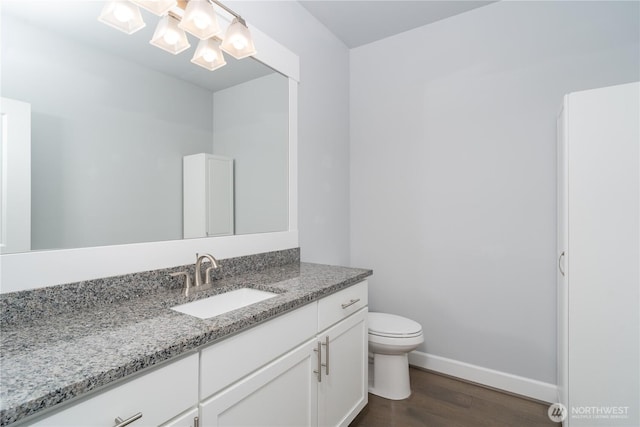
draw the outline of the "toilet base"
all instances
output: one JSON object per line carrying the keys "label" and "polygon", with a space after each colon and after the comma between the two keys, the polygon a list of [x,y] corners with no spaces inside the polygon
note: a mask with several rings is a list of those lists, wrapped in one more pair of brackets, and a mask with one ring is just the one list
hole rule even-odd
{"label": "toilet base", "polygon": [[408,361],[408,356],[406,353],[397,355],[391,355],[379,354],[373,353],[373,364],[369,364],[369,392],[375,395],[392,400],[400,400],[408,398],[411,394]]}

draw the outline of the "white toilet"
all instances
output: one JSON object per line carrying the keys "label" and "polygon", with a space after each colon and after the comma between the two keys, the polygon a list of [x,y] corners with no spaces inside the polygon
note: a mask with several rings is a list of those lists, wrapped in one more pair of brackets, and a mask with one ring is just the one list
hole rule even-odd
{"label": "white toilet", "polygon": [[368,312],[368,330],[369,352],[373,357],[373,364],[370,357],[369,374],[369,392],[375,395],[392,400],[399,400],[407,398],[411,395],[408,362],[408,353],[418,347],[424,340],[421,325],[414,321],[400,316],[384,313]]}

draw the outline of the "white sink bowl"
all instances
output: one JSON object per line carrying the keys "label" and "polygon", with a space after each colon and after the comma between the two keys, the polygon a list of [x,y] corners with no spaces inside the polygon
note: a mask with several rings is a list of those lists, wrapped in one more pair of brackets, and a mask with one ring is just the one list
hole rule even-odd
{"label": "white sink bowl", "polygon": [[248,288],[241,288],[236,290],[231,291],[212,296],[208,298],[172,307],[170,309],[203,319],[207,319],[240,308],[277,296],[279,294]]}

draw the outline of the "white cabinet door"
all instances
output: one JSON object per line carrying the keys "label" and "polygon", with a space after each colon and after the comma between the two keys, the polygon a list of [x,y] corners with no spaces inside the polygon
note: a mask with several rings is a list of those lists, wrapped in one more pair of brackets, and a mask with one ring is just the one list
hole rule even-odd
{"label": "white cabinet door", "polygon": [[183,157],[183,238],[194,238],[211,236],[234,235],[234,160],[231,158],[203,153]]}
{"label": "white cabinet door", "polygon": [[316,340],[312,339],[245,378],[232,385],[201,404],[200,409],[201,414],[200,425],[204,427],[225,426],[259,426],[263,427],[288,426],[296,427],[317,425],[317,380],[313,372],[318,362],[314,351]]}
{"label": "white cabinet door", "polygon": [[572,427],[601,425],[610,427],[640,425],[640,310],[640,161],[640,82],[573,93],[565,96],[564,115],[564,142],[566,146],[561,152],[567,159],[558,158],[566,169],[559,178],[568,180],[559,190],[566,190],[564,211],[559,221],[561,232],[559,243],[566,239],[566,259],[560,260],[565,276],[560,275],[559,312],[559,336],[566,340],[559,346],[560,373],[567,381],[568,424]]}
{"label": "white cabinet door", "polygon": [[234,159],[211,155],[207,157],[207,236],[213,236],[234,235]]}
{"label": "white cabinet door", "polygon": [[25,102],[0,97],[0,253],[28,252],[31,248],[31,105]]}
{"label": "white cabinet door", "polygon": [[347,426],[367,403],[368,397],[367,357],[368,353],[367,309],[364,308],[339,323],[323,332],[318,337],[322,344],[322,358],[324,363],[321,380],[318,384],[319,389],[318,398],[318,413],[320,426]]}

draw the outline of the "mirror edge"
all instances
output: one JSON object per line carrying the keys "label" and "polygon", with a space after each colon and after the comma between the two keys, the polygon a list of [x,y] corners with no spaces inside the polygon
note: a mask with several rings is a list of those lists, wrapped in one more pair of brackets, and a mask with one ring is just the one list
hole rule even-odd
{"label": "mirror edge", "polygon": [[[130,244],[32,252],[0,255],[0,293],[7,293],[132,273],[194,263],[195,253],[208,252],[221,259],[294,248],[298,247],[297,168],[298,84],[300,80],[300,65],[298,56],[256,28],[251,26],[252,35],[258,48],[258,53],[253,57],[289,78],[289,206],[288,231],[279,232]],[[225,17],[224,21],[231,22]]]}

